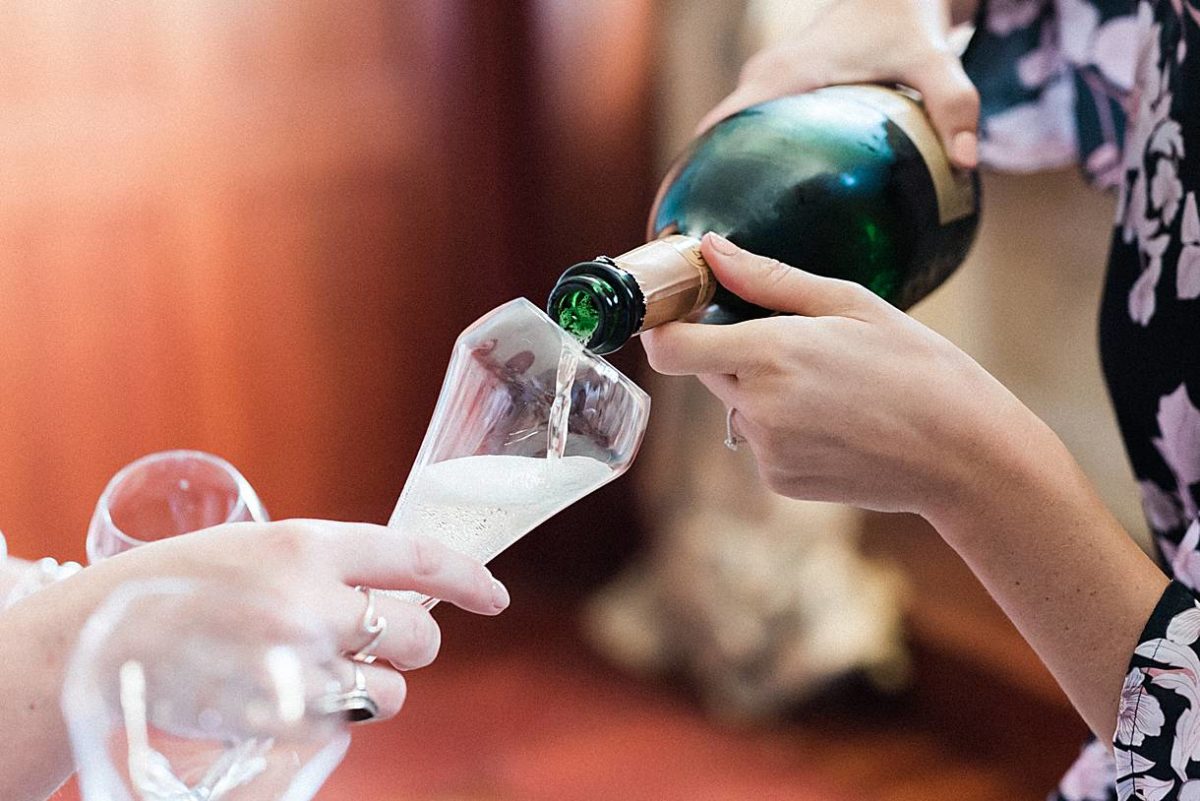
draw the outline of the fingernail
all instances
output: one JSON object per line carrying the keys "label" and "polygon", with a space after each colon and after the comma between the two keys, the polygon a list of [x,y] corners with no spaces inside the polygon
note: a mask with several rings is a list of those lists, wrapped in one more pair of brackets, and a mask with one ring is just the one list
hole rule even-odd
{"label": "fingernail", "polygon": [[722,254],[732,256],[740,252],[740,249],[733,243],[724,237],[714,232],[710,232],[706,235],[712,247]]}
{"label": "fingernail", "polygon": [[955,135],[951,144],[951,156],[955,163],[961,166],[971,168],[976,167],[978,160],[978,138],[975,133],[968,131],[962,131]]}
{"label": "fingernail", "polygon": [[507,608],[510,603],[510,596],[505,586],[499,580],[492,578],[492,601],[494,608],[501,610]]}

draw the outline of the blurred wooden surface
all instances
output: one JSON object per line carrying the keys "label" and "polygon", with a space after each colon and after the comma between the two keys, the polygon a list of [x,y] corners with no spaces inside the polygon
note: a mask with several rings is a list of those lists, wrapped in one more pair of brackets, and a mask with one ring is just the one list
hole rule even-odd
{"label": "blurred wooden surface", "polygon": [[[1043,798],[1078,751],[1084,727],[1073,715],[1017,692],[1004,682],[983,681],[973,665],[922,647],[916,651],[917,685],[903,696],[884,699],[849,683],[772,728],[742,729],[712,723],[679,687],[635,681],[602,662],[580,640],[573,624],[576,606],[518,585],[514,589],[514,607],[497,619],[482,619],[441,607],[436,614],[449,632],[440,659],[429,668],[409,673],[410,701],[395,721],[357,728],[348,757],[317,796],[317,801],[795,801],[1007,801]],[[68,787],[54,801],[76,801],[77,795]]]}
{"label": "blurred wooden surface", "polygon": [[712,722],[678,686],[640,683],[605,664],[582,644],[572,622],[575,609],[515,588],[516,609],[496,620],[479,620],[448,610],[443,619],[458,634],[433,667],[411,675],[412,701],[396,722],[360,729],[345,764],[318,798],[327,801],[558,801],[918,801],[1006,801],[1043,798],[1077,753],[1085,730],[1073,713],[1016,692],[1009,683],[988,681],[967,662],[919,646],[916,655],[917,683],[910,693],[893,699],[872,695],[854,682],[832,691],[778,725],[748,730]]}
{"label": "blurred wooden surface", "polygon": [[[236,464],[260,493],[273,517],[324,516],[382,521],[388,516],[424,432],[454,335],[481,313],[521,292],[539,301],[566,262],[640,237],[647,199],[647,66],[644,42],[621,32],[649,3],[608,1],[610,25],[594,26],[572,3],[513,0],[366,0],[360,3],[200,0],[165,3],[8,0],[0,5],[0,522],[15,554],[79,559],[91,507],[111,473],[141,454],[177,446],[211,450]],[[605,93],[587,101],[578,88],[600,83]],[[547,558],[563,551],[549,536]],[[577,175],[590,190],[568,190]]]}

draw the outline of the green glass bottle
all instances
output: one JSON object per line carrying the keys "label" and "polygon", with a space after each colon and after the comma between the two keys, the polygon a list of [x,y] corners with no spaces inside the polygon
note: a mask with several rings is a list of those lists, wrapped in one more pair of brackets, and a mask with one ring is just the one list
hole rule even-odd
{"label": "green glass bottle", "polygon": [[979,207],[978,176],[952,167],[919,101],[900,91],[870,84],[831,87],[754,106],[725,119],[695,140],[674,164],[661,185],[650,216],[649,243],[613,259],[605,256],[569,267],[553,288],[546,306],[550,317],[600,355],[615,351],[640,332],[675,319],[727,324],[772,313],[729,293],[715,281],[699,250],[700,236],[713,230],[746,249],[810,271],[858,282],[904,310],[941,284],[966,257],[977,226]]}

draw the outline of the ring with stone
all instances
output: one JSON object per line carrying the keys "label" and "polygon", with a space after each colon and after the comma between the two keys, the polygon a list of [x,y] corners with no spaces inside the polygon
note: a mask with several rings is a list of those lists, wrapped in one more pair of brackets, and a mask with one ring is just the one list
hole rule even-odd
{"label": "ring with stone", "polygon": [[726,436],[724,442],[725,447],[732,451],[737,451],[740,445],[746,442],[746,439],[735,432],[733,419],[736,409],[731,406],[727,412],[726,423]]}

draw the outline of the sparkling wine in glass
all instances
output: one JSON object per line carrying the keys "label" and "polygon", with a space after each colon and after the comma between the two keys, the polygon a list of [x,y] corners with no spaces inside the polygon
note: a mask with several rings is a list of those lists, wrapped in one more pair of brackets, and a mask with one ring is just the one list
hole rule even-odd
{"label": "sparkling wine in glass", "polygon": [[94,563],[140,545],[224,523],[244,521],[266,521],[268,516],[256,493],[240,472],[227,461],[211,454],[193,450],[173,450],[147,455],[122,468],[110,481],[100,497],[88,530],[86,546],[89,563]]}

